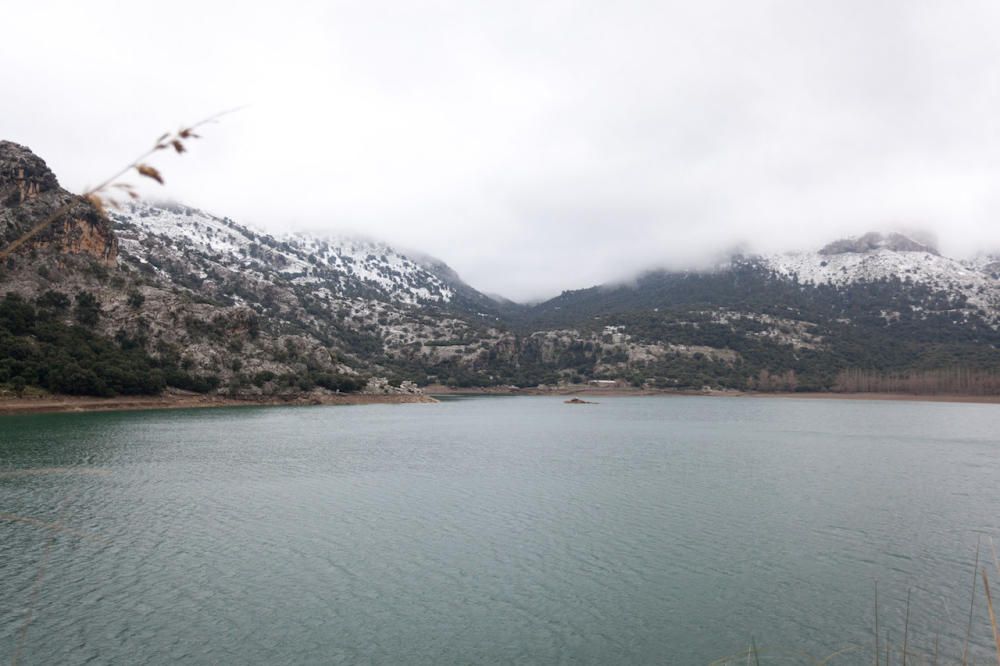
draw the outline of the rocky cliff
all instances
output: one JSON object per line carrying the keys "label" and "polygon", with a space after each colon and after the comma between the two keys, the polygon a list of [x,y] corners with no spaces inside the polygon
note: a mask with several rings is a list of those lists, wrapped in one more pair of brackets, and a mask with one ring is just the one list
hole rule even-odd
{"label": "rocky cliff", "polygon": [[[133,203],[107,217],[87,202],[62,190],[44,162],[16,143],[0,142],[0,240],[12,240],[55,215],[59,220],[0,265],[0,391],[13,384],[68,386],[79,393],[104,385],[121,392],[134,384],[135,367],[149,367],[163,378],[143,383],[252,395],[281,395],[323,388],[348,391],[363,386],[402,389],[401,382],[521,386],[609,379],[683,389],[709,387],[793,390],[832,388],[843,371],[859,368],[895,374],[958,367],[1000,373],[1000,271],[995,257],[960,262],[906,236],[872,234],[833,243],[819,251],[760,257],[737,257],[729,264],[707,272],[656,271],[637,277],[633,283],[572,291],[532,307],[497,302],[464,283],[446,264],[370,240],[305,234],[277,237],[203,211],[177,204]],[[92,350],[113,361],[132,355],[112,372],[104,372]],[[392,377],[393,383],[368,383],[370,377]],[[64,365],[62,375],[50,373],[52,362]]]}
{"label": "rocky cliff", "polygon": [[117,255],[117,242],[109,219],[90,202],[61,188],[56,177],[42,159],[33,154],[28,148],[9,141],[0,141],[0,251],[37,226],[45,225],[40,231],[18,249],[21,253],[33,251],[46,251],[61,254],[78,254],[89,255],[106,266],[114,265]]}
{"label": "rocky cliff", "polygon": [[937,255],[938,251],[930,245],[922,243],[900,233],[885,233],[871,232],[855,238],[841,239],[828,244],[818,251],[819,255],[832,255],[852,253],[868,253],[883,250],[895,252],[920,252]]}

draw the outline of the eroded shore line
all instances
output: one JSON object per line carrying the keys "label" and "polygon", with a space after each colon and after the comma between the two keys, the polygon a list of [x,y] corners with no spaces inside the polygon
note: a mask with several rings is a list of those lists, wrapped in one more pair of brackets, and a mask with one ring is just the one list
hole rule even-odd
{"label": "eroded shore line", "polygon": [[459,388],[439,386],[429,386],[424,389],[428,394],[445,396],[450,395],[502,395],[567,396],[622,397],[658,396],[662,397],[681,396],[761,398],[885,401],[902,401],[1000,404],[1000,395],[929,394],[878,393],[812,392],[767,392],[726,390],[694,391],[659,389],[584,387],[573,387],[513,389],[502,387],[470,388]]}
{"label": "eroded shore line", "polygon": [[438,401],[429,395],[413,394],[345,394],[309,395],[284,398],[277,397],[257,398],[237,398],[218,396],[175,394],[167,394],[159,396],[125,397],[106,398],[69,396],[55,396],[40,398],[14,398],[0,399],[0,415],[43,413],[119,411],[204,408],[243,406],[285,406],[432,403]]}
{"label": "eroded shore line", "polygon": [[1000,404],[1000,396],[988,395],[810,392],[682,391],[622,388],[600,388],[572,387],[545,389],[511,389],[502,387],[466,388],[431,386],[422,394],[338,394],[256,398],[179,394],[168,394],[157,396],[104,398],[72,396],[54,396],[39,398],[0,398],[0,415],[43,413],[124,411],[257,406],[354,405],[431,403],[438,402],[433,396],[492,396],[635,397],[671,397],[682,396],[797,399],[816,400],[906,401],[984,404]]}

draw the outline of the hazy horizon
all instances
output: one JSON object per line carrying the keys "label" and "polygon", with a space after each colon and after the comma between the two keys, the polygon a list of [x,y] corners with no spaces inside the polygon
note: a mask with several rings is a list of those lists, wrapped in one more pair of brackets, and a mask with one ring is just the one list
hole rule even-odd
{"label": "hazy horizon", "polygon": [[817,248],[834,239],[872,231],[921,230],[937,238],[942,253],[961,256],[1000,247],[998,177],[1000,173],[1000,87],[995,82],[1000,46],[989,28],[1000,20],[1000,5],[970,0],[935,5],[888,1],[751,2],[487,3],[301,2],[293,9],[253,2],[233,8],[182,0],[163,13],[137,3],[45,1],[8,7],[9,31],[0,45],[0,80],[6,101],[0,136],[26,145],[47,162],[65,187],[78,192],[133,159],[161,133],[231,107],[246,107],[205,128],[188,156],[157,155],[167,186],[145,191],[276,233],[304,230],[363,235],[442,259],[477,289],[523,302],[626,277],[649,268],[705,266],[737,247],[764,253]]}

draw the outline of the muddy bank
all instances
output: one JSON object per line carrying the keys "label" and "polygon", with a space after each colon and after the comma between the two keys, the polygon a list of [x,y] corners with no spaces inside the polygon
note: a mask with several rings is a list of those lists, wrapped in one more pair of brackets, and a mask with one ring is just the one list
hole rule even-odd
{"label": "muddy bank", "polygon": [[631,387],[604,387],[570,386],[520,389],[511,387],[459,388],[434,385],[424,388],[426,393],[435,395],[538,395],[595,397],[674,396],[733,397],[760,398],[857,400],[886,401],[913,401],[1000,404],[1000,395],[918,394],[888,393],[795,392],[767,392],[727,390],[696,391],[692,390],[647,389]]}
{"label": "muddy bank", "polygon": [[429,403],[438,402],[428,395],[412,394],[310,394],[298,396],[240,398],[173,392],[157,396],[137,396],[106,398],[73,396],[56,396],[21,398],[0,398],[0,415],[39,413],[107,411],[226,407],[239,406],[341,405]]}

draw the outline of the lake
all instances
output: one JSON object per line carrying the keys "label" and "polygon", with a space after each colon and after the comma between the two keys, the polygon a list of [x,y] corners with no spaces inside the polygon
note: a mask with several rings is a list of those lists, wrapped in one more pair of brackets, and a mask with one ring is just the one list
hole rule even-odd
{"label": "lake", "polygon": [[[808,663],[844,649],[830,664],[871,664],[870,654],[850,650],[853,644],[871,647],[875,580],[878,584],[883,650],[886,629],[895,654],[902,643],[907,592],[913,594],[907,638],[911,649],[929,654],[938,635],[942,653],[960,654],[966,632],[977,539],[982,538],[982,560],[994,572],[989,537],[1000,537],[1000,405],[868,401],[691,397],[599,398],[597,405],[567,405],[557,397],[477,397],[445,400],[438,404],[219,409],[0,417],[0,659],[27,664],[316,664],[343,663],[708,664],[759,645],[762,664]],[[981,664],[993,659],[981,582],[974,607],[973,650]]]}

